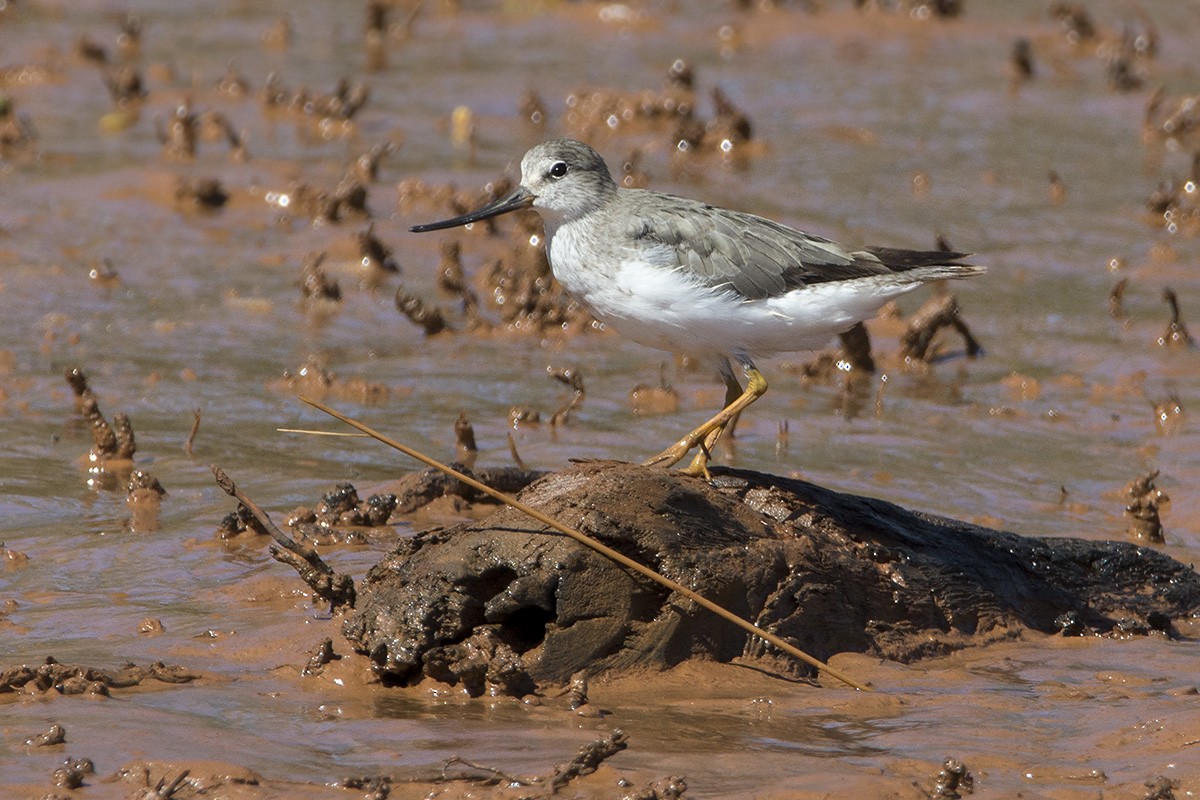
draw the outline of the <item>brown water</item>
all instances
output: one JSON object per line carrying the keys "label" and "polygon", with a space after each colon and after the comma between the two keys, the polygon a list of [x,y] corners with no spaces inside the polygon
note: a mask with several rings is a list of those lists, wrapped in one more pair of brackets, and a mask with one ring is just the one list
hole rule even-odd
{"label": "brown water", "polygon": [[[1200,239],[1169,230],[1144,207],[1163,175],[1185,172],[1190,150],[1145,146],[1140,122],[1152,85],[1165,85],[1169,98],[1200,90],[1200,12],[1189,2],[1088,5],[1106,35],[1150,18],[1161,38],[1142,90],[1113,91],[1092,48],[1071,46],[1043,2],[971,3],[957,21],[919,21],[877,12],[734,11],[729,4],[499,4],[455,13],[437,4],[418,18],[411,38],[391,37],[385,67],[365,74],[361,8],[343,3],[126,3],[145,23],[140,60],[148,91],[139,119],[124,132],[101,131],[112,105],[97,68],[73,53],[84,33],[116,54],[118,13],[106,3],[0,2],[0,87],[39,136],[0,159],[0,542],[0,667],[54,658],[103,667],[163,660],[205,673],[196,684],[117,692],[111,700],[0,695],[0,797],[43,797],[64,754],[93,758],[99,774],[79,796],[127,797],[130,785],[100,780],[134,761],[212,759],[253,769],[270,782],[264,796],[298,796],[345,775],[429,776],[454,754],[517,774],[543,774],[613,726],[627,730],[632,745],[583,787],[595,796],[619,797],[618,772],[637,785],[683,773],[695,797],[919,797],[951,754],[973,771],[978,797],[1143,797],[1157,774],[1180,781],[1177,797],[1200,793],[1196,629],[1183,625],[1184,640],[1043,639],[1037,635],[907,667],[846,655],[837,664],[881,689],[872,696],[781,683],[741,668],[701,666],[592,686],[593,703],[612,712],[600,720],[504,700],[467,700],[448,690],[392,691],[365,683],[360,660],[345,658],[317,679],[296,675],[312,649],[337,626],[311,609],[294,576],[257,545],[222,544],[213,531],[234,505],[214,486],[208,465],[219,464],[277,517],[346,479],[365,489],[411,466],[372,443],[279,433],[278,427],[335,428],[280,383],[314,354],[337,375],[386,385],[386,403],[329,395],[333,405],[430,453],[450,458],[459,410],[473,421],[483,464],[508,464],[508,408],[526,404],[547,415],[567,397],[547,366],[582,370],[588,397],[566,426],[522,426],[515,442],[529,466],[551,469],[574,457],[646,458],[714,410],[722,391],[704,375],[676,370],[669,357],[602,333],[543,341],[518,335],[425,337],[394,309],[396,283],[433,300],[438,237],[407,234],[407,225],[448,215],[431,204],[397,210],[398,181],[482,187],[540,139],[568,132],[563,99],[578,88],[659,89],[674,58],[694,65],[704,115],[718,84],[755,124],[754,154],[729,164],[713,153],[678,162],[666,131],[621,129],[591,138],[614,165],[639,146],[653,187],[769,215],[843,241],[930,248],[937,233],[992,267],[987,277],[954,288],[985,357],[944,359],[922,374],[887,361],[882,405],[847,420],[834,385],[806,383],[795,368],[806,356],[764,363],[772,389],[742,421],[731,461],[1035,536],[1126,537],[1124,485],[1154,468],[1167,495],[1165,552],[1187,563],[1200,557],[1200,434],[1190,417],[1200,399],[1200,350],[1157,346],[1168,320],[1165,286],[1200,320]],[[353,238],[364,221],[315,226],[266,201],[298,180],[331,188],[357,154],[388,138],[402,142],[369,190],[376,233],[395,250],[404,272],[373,291],[361,287]],[[82,460],[92,443],[61,374],[74,365],[87,372],[104,413],[127,412],[138,436],[137,461],[168,489],[156,521],[134,521],[122,492],[91,488]],[[285,86],[329,91],[341,76],[366,80],[372,95],[350,130],[322,139],[305,122],[213,88],[231,60],[257,90],[273,70]],[[153,125],[187,96],[198,110],[220,110],[244,133],[249,161],[235,163],[223,143],[202,141],[194,161],[165,158]],[[321,249],[346,299],[323,320],[300,310],[300,263]],[[212,215],[181,208],[172,197],[177,177],[219,177],[233,197]],[[682,398],[678,413],[635,418],[627,394],[636,383],[657,383],[661,364]],[[1007,55],[1019,35],[1032,39],[1038,77],[1013,93]],[[330,551],[336,568],[360,576],[390,541]],[[454,107],[472,108],[477,142],[473,159],[447,132]],[[545,99],[551,124],[539,133],[516,110],[529,88]],[[57,721],[68,729],[66,746],[27,748],[22,742]],[[486,243],[475,233],[463,240],[466,271],[480,269]],[[877,355],[896,351],[896,323],[874,325]],[[1125,321],[1110,317],[1106,295],[1126,276]],[[292,40],[283,48],[263,44],[263,34],[286,16]],[[1174,396],[1181,411],[1156,424],[1155,404]],[[183,448],[196,408],[203,418],[191,456]],[[119,278],[106,284],[88,276],[106,258]],[[1066,198],[1053,199],[1048,171],[1060,174]],[[161,620],[163,634],[139,634],[143,619]],[[789,447],[776,447],[780,422],[790,423]]]}

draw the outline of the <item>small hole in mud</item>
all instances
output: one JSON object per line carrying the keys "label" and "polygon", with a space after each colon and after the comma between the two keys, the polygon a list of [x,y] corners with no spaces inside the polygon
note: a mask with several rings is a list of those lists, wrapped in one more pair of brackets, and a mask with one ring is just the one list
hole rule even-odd
{"label": "small hole in mud", "polygon": [[474,584],[467,584],[472,587],[472,593],[483,600],[489,600],[495,597],[505,590],[517,578],[517,572],[508,566],[498,566],[482,571],[475,579]]}
{"label": "small hole in mud", "polygon": [[545,638],[547,624],[554,619],[554,615],[544,609],[530,606],[519,610],[503,621],[504,631],[514,638],[519,650],[527,650],[538,646]]}

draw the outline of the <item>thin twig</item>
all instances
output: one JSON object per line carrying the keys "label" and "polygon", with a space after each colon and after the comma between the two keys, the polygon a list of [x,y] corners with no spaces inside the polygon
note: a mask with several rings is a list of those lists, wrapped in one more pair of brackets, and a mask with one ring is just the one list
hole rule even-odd
{"label": "thin twig", "polygon": [[270,552],[273,557],[293,567],[318,596],[330,603],[331,611],[344,606],[352,608],[357,597],[351,576],[335,572],[319,555],[314,549],[304,547],[280,531],[267,514],[236,485],[223,470],[214,465],[212,469],[218,486],[244,506],[280,547],[270,547]]}
{"label": "thin twig", "polygon": [[194,442],[200,426],[201,418],[201,409],[198,408],[193,411],[194,417],[193,423],[184,446],[185,452],[188,456],[192,456]]}
{"label": "thin twig", "polygon": [[290,551],[304,558],[316,556],[315,550],[308,549],[303,547],[280,531],[267,514],[247,495],[242,491],[222,469],[215,465],[211,467],[218,486],[227,494],[238,500],[255,518],[269,535],[279,544]]}
{"label": "thin twig", "polygon": [[625,567],[646,577],[700,605],[715,614],[757,636],[801,661],[822,671],[856,689],[870,691],[869,687],[845,675],[795,647],[778,636],[769,632],[738,616],[694,591],[586,535],[507,495],[406,445],[392,439],[316,400],[300,397],[303,402],[351,426],[386,445],[403,453],[505,503],[511,507],[556,530]]}
{"label": "thin twig", "polygon": [[507,441],[511,457],[518,468],[524,470],[526,466],[518,452],[513,432],[509,431],[507,435]]}
{"label": "thin twig", "polygon": [[334,431],[327,431],[311,429],[279,428],[275,428],[277,432],[303,434],[317,436],[344,437],[351,438],[370,438],[366,434]]}
{"label": "thin twig", "polygon": [[165,775],[157,784],[154,792],[155,796],[164,800],[171,800],[180,786],[190,773],[190,769],[184,769],[174,779],[169,785],[165,784],[166,779]]}
{"label": "thin twig", "polygon": [[453,780],[448,773],[449,768],[454,765],[460,765],[483,772],[489,773],[493,776],[488,782],[497,783],[502,780],[514,785],[527,786],[532,785],[536,780],[518,778],[499,769],[474,763],[458,756],[451,756],[443,764],[440,780],[445,781]]}
{"label": "thin twig", "polygon": [[550,791],[553,795],[576,778],[593,773],[605,760],[627,748],[628,736],[622,729],[614,729],[609,736],[603,737],[583,747],[572,761],[564,765],[556,765],[549,782]]}

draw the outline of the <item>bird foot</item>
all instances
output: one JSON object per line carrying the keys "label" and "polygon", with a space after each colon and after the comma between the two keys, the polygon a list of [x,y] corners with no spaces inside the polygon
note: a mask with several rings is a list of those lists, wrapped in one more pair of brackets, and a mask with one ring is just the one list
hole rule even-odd
{"label": "bird foot", "polygon": [[698,477],[703,479],[707,482],[711,482],[712,477],[707,467],[709,459],[709,455],[702,446],[700,451],[695,455],[689,465],[679,470],[679,474],[694,477]]}
{"label": "bird foot", "polygon": [[684,458],[699,443],[691,441],[690,435],[681,440],[671,447],[652,457],[642,462],[642,466],[660,466],[668,468],[673,466]]}
{"label": "bird foot", "polygon": [[716,440],[715,432],[718,436],[720,429],[701,435],[701,430],[697,429],[663,452],[643,462],[642,466],[659,466],[670,468],[680,461],[692,450],[699,448],[689,465],[679,470],[680,474],[712,480],[707,465],[711,457],[710,438],[714,444]]}

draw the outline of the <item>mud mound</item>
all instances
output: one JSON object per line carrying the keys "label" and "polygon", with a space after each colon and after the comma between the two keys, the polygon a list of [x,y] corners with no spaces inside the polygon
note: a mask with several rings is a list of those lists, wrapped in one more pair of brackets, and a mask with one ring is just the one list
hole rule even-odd
{"label": "mud mound", "polygon": [[[888,502],[826,490],[805,482],[745,471],[720,471],[714,485],[662,470],[615,463],[588,463],[546,476],[523,491],[520,499],[699,592],[823,660],[840,651],[871,652],[891,659],[911,660],[1029,629],[1045,632],[1170,632],[1171,620],[1200,609],[1200,575],[1158,552],[1126,543],[1029,538],[906,510]],[[592,674],[638,667],[665,668],[695,656],[721,660],[769,656],[760,640],[507,507],[482,520],[418,535],[381,560],[363,580],[356,609],[344,624],[344,636],[389,680],[406,684],[428,676],[479,693],[489,689],[521,695],[544,683],[562,684],[580,669]]]}

